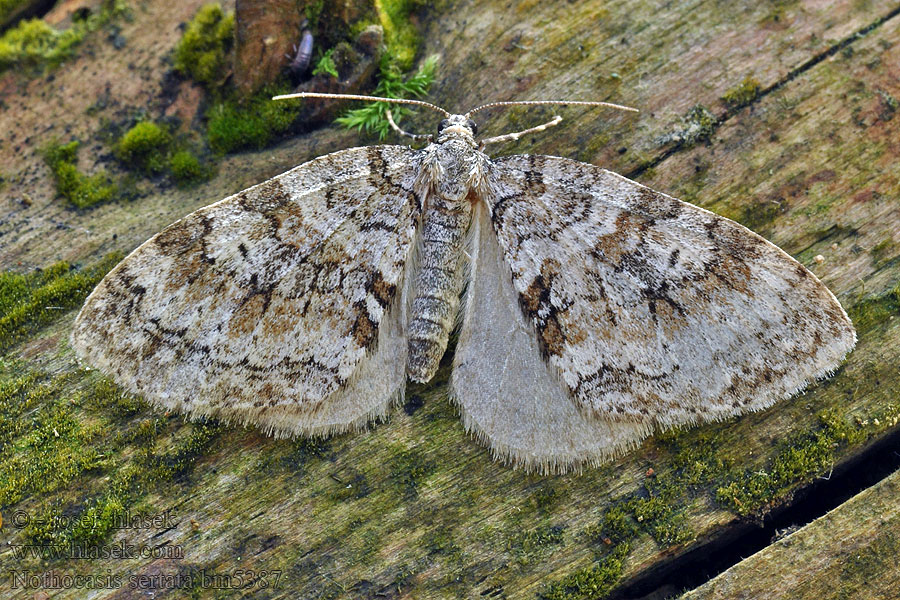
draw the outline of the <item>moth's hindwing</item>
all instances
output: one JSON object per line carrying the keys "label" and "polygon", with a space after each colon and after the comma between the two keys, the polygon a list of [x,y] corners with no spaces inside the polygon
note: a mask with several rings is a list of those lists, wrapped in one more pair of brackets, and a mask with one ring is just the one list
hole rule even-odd
{"label": "moth's hindwing", "polygon": [[491,219],[522,310],[535,332],[541,351],[578,404],[597,417],[666,426],[719,419],[765,407],[806,387],[810,382],[835,370],[857,340],[852,324],[835,297],[812,273],[771,243],[738,224],[594,166],[562,158],[543,156],[511,156],[494,161],[489,175]]}
{"label": "moth's hindwing", "polygon": [[362,424],[367,418],[384,412],[392,395],[402,392],[407,344],[399,321],[407,262],[413,245],[420,204],[412,187],[416,151],[397,146],[353,148],[324,156],[184,217],[136,249],[96,287],[77,318],[71,340],[78,355],[129,389],[158,404],[197,415],[217,415],[260,424],[279,433],[323,433]]}
{"label": "moth's hindwing", "polygon": [[453,397],[460,407],[465,426],[492,449],[494,455],[508,462],[544,472],[562,472],[586,462],[595,464],[606,461],[630,449],[650,433],[651,427],[643,423],[595,418],[572,402],[557,375],[543,360],[532,327],[520,309],[518,295],[512,284],[509,268],[502,254],[485,205],[476,208],[470,252],[470,276],[462,325],[454,359],[451,387]]}

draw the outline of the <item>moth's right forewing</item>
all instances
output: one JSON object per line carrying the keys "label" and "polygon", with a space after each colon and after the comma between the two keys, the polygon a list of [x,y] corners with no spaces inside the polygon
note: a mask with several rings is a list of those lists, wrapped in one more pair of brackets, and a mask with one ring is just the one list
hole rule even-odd
{"label": "moth's right forewing", "polygon": [[717,420],[764,408],[803,389],[815,379],[833,372],[856,343],[854,327],[836,299],[815,276],[776,246],[734,222],[589,164],[551,156],[508,156],[493,162],[490,180],[493,193],[491,220],[524,311],[548,363],[556,369],[576,403],[601,418],[627,419],[662,426]]}
{"label": "moth's right forewing", "polygon": [[[324,156],[184,217],[135,250],[98,285],[77,317],[71,341],[79,356],[127,388],[160,405],[196,414],[233,416],[278,430],[315,432],[339,429],[378,412],[404,384],[405,344],[398,343],[396,304],[404,283],[420,208],[413,186],[417,153],[402,146],[353,148]],[[351,394],[361,405],[350,410],[328,405],[356,386],[361,372],[378,379],[369,398],[358,392]],[[389,352],[403,354],[395,361],[380,361],[378,369],[364,369],[380,344],[390,344]],[[315,412],[326,416],[321,423],[310,416]]]}

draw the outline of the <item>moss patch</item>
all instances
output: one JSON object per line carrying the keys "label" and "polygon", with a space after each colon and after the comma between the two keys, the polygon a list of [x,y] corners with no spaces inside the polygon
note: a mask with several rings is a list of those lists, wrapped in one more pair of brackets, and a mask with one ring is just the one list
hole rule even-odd
{"label": "moss patch", "polygon": [[123,165],[147,175],[167,174],[179,185],[187,185],[209,179],[215,171],[212,167],[199,159],[191,148],[186,139],[176,139],[167,128],[152,121],[139,121],[115,142],[114,153]]}
{"label": "moss patch", "polygon": [[848,313],[856,328],[859,335],[861,336],[876,327],[887,322],[892,316],[900,316],[900,283],[884,295],[865,299],[850,307]]}
{"label": "moss patch", "polygon": [[131,510],[148,491],[172,485],[190,472],[199,456],[209,450],[219,431],[216,423],[183,424],[181,419],[133,419],[141,407],[133,396],[124,393],[96,372],[72,371],[54,377],[38,372],[15,373],[14,364],[0,362],[0,434],[4,451],[0,460],[0,508],[6,513],[11,506],[22,507],[29,516],[29,524],[22,530],[23,542],[51,546],[45,559],[58,562],[71,552],[52,553],[53,548],[73,544],[88,551],[107,540],[116,529],[117,521]]}
{"label": "moss patch", "polygon": [[76,206],[80,208],[86,208],[116,198],[120,192],[119,186],[112,182],[108,174],[101,172],[89,176],[79,171],[75,164],[79,141],[73,141],[67,144],[58,144],[54,143],[44,148],[43,153],[45,161],[51,170],[55,180],[57,192]]}
{"label": "moss patch", "polygon": [[820,413],[821,429],[798,435],[786,442],[765,469],[747,469],[735,479],[719,487],[716,491],[716,500],[740,515],[748,515],[767,508],[777,501],[782,501],[785,496],[800,483],[808,482],[827,469],[834,462],[838,448],[859,443],[866,438],[867,433],[857,425],[852,424],[833,410]]}
{"label": "moss patch", "polygon": [[166,129],[151,121],[141,121],[126,132],[119,140],[116,145],[115,151],[117,158],[127,164],[149,173],[160,173],[167,167],[167,155],[172,144],[172,137]]}
{"label": "moss patch", "polygon": [[299,107],[296,103],[270,100],[275,95],[289,93],[291,89],[289,84],[284,82],[265,87],[243,103],[233,94],[226,100],[216,103],[207,114],[207,138],[211,149],[216,153],[225,154],[248,148],[257,149],[265,147],[278,135],[288,131],[299,113]]}
{"label": "moss patch", "polygon": [[76,47],[88,34],[116,18],[126,14],[128,10],[124,2],[118,1],[104,2],[100,10],[84,19],[76,20],[68,30],[59,31],[40,19],[24,20],[0,35],[0,72],[11,68],[22,69],[26,72],[38,72],[43,68],[56,66],[73,55]]}
{"label": "moss patch", "polygon": [[415,10],[421,8],[424,3],[417,0],[374,0],[380,23],[384,31],[389,55],[393,58],[397,67],[402,71],[409,70],[412,66],[421,39],[415,27],[410,20],[410,14]]}
{"label": "moss patch", "polygon": [[0,273],[0,339],[0,351],[6,350],[14,344],[20,342],[70,309],[79,306],[97,283],[123,256],[119,253],[112,253],[95,265],[82,269],[73,269],[65,262],[56,263],[47,269],[28,274],[10,272]]}
{"label": "moss patch", "polygon": [[215,3],[202,6],[188,25],[183,36],[176,47],[174,67],[178,71],[208,88],[216,87],[223,82],[228,55],[234,45],[234,15],[224,13],[220,5]]}
{"label": "moss patch", "polygon": [[740,108],[749,104],[758,97],[762,89],[761,83],[753,77],[748,75],[741,83],[725,92],[720,99],[731,109],[735,109]]}
{"label": "moss patch", "polygon": [[624,560],[630,550],[627,544],[620,544],[607,556],[600,561],[589,567],[580,569],[549,585],[539,596],[542,600],[588,600],[601,598],[610,592],[624,571]]}

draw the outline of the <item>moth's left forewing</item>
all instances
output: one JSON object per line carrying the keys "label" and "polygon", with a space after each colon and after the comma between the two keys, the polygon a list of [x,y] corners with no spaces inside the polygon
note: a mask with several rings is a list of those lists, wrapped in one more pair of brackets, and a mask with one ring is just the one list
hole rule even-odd
{"label": "moth's left forewing", "polygon": [[532,326],[545,360],[556,369],[574,401],[599,418],[626,420],[665,426],[718,419],[765,407],[806,387],[813,379],[832,373],[856,342],[851,322],[830,291],[810,272],[777,247],[734,222],[591,165],[549,156],[512,156],[495,160],[490,173],[492,193],[491,221],[519,297],[520,307]]}
{"label": "moth's left forewing", "polygon": [[409,257],[414,244],[420,201],[412,189],[417,152],[397,145],[349,149],[315,159],[267,181],[187,215],[140,246],[108,274],[89,297],[73,325],[72,344],[79,357],[112,377],[118,384],[160,406],[194,415],[213,415],[257,424],[280,433],[322,434],[359,426],[385,412],[390,400],[403,392],[406,345],[402,322]]}

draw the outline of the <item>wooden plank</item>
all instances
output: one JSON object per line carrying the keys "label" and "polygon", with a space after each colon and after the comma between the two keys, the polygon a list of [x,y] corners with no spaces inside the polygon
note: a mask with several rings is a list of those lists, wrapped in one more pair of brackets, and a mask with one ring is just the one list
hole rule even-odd
{"label": "wooden plank", "polygon": [[900,552],[900,470],[828,513],[737,564],[700,587],[681,596],[682,600],[748,599],[757,598],[804,600],[827,600],[847,598],[858,600],[894,600],[900,589],[900,571],[897,567],[897,557]]}
{"label": "wooden plank", "polygon": [[[446,367],[431,386],[409,386],[407,404],[382,425],[317,444],[273,440],[235,426],[217,429],[210,444],[194,442],[174,458],[166,452],[203,437],[202,428],[142,407],[133,413],[95,403],[97,379],[76,370],[66,343],[71,315],[37,334],[13,353],[24,360],[3,374],[4,381],[32,368],[71,374],[61,389],[48,394],[85,423],[84,444],[108,458],[44,495],[30,493],[5,508],[37,514],[52,502],[75,514],[130,472],[143,487],[129,497],[129,511],[156,514],[172,508],[178,516],[176,528],[118,530],[111,541],[184,548],[183,559],[30,562],[19,568],[74,574],[206,572],[226,575],[238,569],[282,571],[281,587],[257,592],[265,597],[572,598],[595,596],[713,536],[741,515],[789,501],[793,489],[863,450],[867,442],[895,430],[900,409],[893,394],[900,355],[898,228],[898,124],[890,90],[896,89],[900,31],[890,2],[752,3],[733,15],[714,2],[623,5],[589,1],[568,5],[527,1],[515,5],[460,1],[423,23],[426,50],[443,52],[442,80],[431,99],[454,109],[496,99],[550,97],[597,98],[630,103],[645,109],[638,119],[572,110],[563,126],[504,150],[551,153],[597,162],[621,172],[636,171],[646,184],[747,222],[816,270],[851,311],[859,327],[860,344],[836,378],[766,413],[648,440],[639,450],[605,467],[567,476],[526,475],[490,461],[489,454],[466,435],[446,397]],[[45,265],[55,257],[88,258],[114,248],[127,251],[175,217],[320,152],[354,144],[355,137],[329,129],[268,151],[229,158],[217,180],[189,192],[154,189],[138,201],[75,212],[55,201],[31,141],[19,155],[11,144],[0,148],[16,176],[6,195],[34,194],[32,207],[11,204],[0,230],[2,267]],[[52,124],[83,111],[56,81],[72,82],[104,61],[124,70],[124,57],[104,50],[64,68],[54,80],[28,84],[18,98],[22,113],[5,109],[1,117],[12,123],[18,113],[40,133],[42,110]],[[741,87],[748,74],[759,81],[762,96],[740,111],[718,100]],[[682,116],[699,103],[716,117],[702,136],[688,141]],[[538,123],[542,112],[511,111],[488,124],[488,133]],[[135,36],[165,14],[154,2],[129,25]],[[176,477],[159,465],[186,455],[191,461]],[[62,113],[40,98],[41,87],[67,100]],[[77,135],[87,135],[96,124],[85,117],[70,124]],[[150,68],[139,93],[149,95],[158,72]],[[17,564],[7,552],[0,560],[4,573]],[[56,591],[55,597],[81,597],[83,589]],[[25,531],[16,530],[10,542],[26,542]],[[152,52],[137,51],[150,66]]]}

